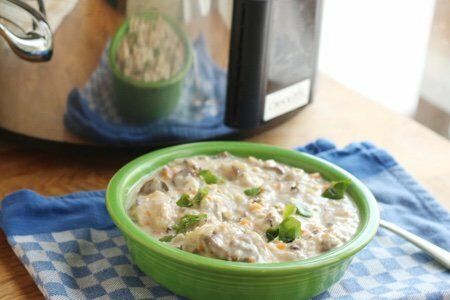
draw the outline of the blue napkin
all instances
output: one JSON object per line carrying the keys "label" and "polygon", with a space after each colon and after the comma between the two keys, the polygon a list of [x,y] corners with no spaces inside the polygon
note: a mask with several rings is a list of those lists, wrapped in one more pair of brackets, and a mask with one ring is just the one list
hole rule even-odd
{"label": "blue napkin", "polygon": [[117,111],[113,103],[114,97],[112,86],[112,72],[108,64],[108,45],[102,55],[99,65],[92,75],[87,84],[81,89],[73,89],[68,97],[67,108],[64,118],[65,126],[74,134],[97,143],[121,146],[143,146],[158,142],[173,141],[186,141],[212,138],[233,133],[235,131],[223,124],[224,115],[227,75],[225,71],[218,67],[209,55],[204,37],[200,36],[194,43],[193,47],[195,56],[193,68],[187,73],[180,102],[169,117],[145,125],[131,124],[123,121]]}
{"label": "blue napkin", "polygon": [[[0,224],[12,248],[23,263],[45,296],[54,299],[77,299],[101,297],[123,299],[156,298],[179,298],[146,276],[132,263],[123,238],[108,216],[104,203],[104,192],[83,192],[60,197],[44,197],[28,190],[22,190],[7,196],[2,202]],[[382,217],[426,238],[432,242],[446,249],[450,249],[450,214],[441,206],[386,152],[369,143],[355,143],[339,150],[329,141],[319,140],[297,150],[307,152],[337,164],[361,179],[377,197],[382,213]],[[390,232],[380,229],[372,242],[363,250],[357,254],[342,280],[316,298],[363,299],[377,298],[392,299],[442,299],[450,297],[450,273],[444,269],[418,248]]]}

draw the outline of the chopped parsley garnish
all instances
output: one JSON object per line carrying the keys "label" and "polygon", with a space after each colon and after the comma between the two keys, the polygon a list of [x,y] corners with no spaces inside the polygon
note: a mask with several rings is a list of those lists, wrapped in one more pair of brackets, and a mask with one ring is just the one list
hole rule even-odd
{"label": "chopped parsley garnish", "polygon": [[199,172],[200,177],[208,184],[213,184],[222,183],[223,181],[224,180],[215,175],[209,170],[204,169]]}
{"label": "chopped parsley garnish", "polygon": [[260,186],[261,187],[257,187],[244,190],[245,195],[252,197],[258,196],[263,190],[264,189]]}
{"label": "chopped parsley garnish", "polygon": [[197,215],[190,214],[183,216],[173,228],[177,234],[180,233],[185,233],[190,229],[191,229],[199,224],[199,223],[207,218],[207,214],[203,214]]}
{"label": "chopped parsley garnish", "polygon": [[181,195],[179,199],[176,203],[178,206],[183,207],[191,207],[195,205],[200,205],[200,204],[203,199],[208,193],[208,189],[204,188],[200,188],[202,189],[199,189],[195,196],[191,199],[189,195],[185,193]]}
{"label": "chopped parsley garnish", "polygon": [[313,213],[304,206],[302,204],[296,203],[296,207],[297,209],[296,213],[301,216],[308,218],[312,217],[313,215]]}
{"label": "chopped parsley garnish", "polygon": [[279,232],[279,228],[277,227],[272,227],[274,228],[269,228],[266,232],[266,236],[269,242],[273,240],[278,236]]}
{"label": "chopped parsley garnish", "polygon": [[283,214],[283,220],[286,219],[294,213],[295,213],[297,209],[295,205],[291,204],[287,204],[284,209]]}
{"label": "chopped parsley garnish", "polygon": [[322,197],[323,197],[335,200],[339,200],[343,198],[346,190],[350,186],[351,182],[349,179],[345,179],[347,180],[335,181],[331,182],[331,185],[322,193]]}
{"label": "chopped parsley garnish", "polygon": [[203,199],[208,193],[209,192],[207,188],[201,188],[201,190],[200,188],[194,197],[193,196],[192,202],[193,204],[200,205],[200,204]]}
{"label": "chopped parsley garnish", "polygon": [[185,194],[182,194],[178,201],[176,203],[178,206],[183,207],[189,207],[193,206],[193,204],[191,200],[190,201],[190,196],[188,194],[184,193]]}
{"label": "chopped parsley garnish", "polygon": [[293,241],[301,235],[301,222],[299,221],[295,218],[291,216],[287,217],[289,218],[284,219],[280,225],[279,226],[279,233],[278,238],[282,241],[286,243],[289,243]]}
{"label": "chopped parsley garnish", "polygon": [[169,242],[176,236],[172,235],[167,235],[169,236],[165,236],[159,239],[159,241],[164,242]]}
{"label": "chopped parsley garnish", "polygon": [[270,228],[266,231],[266,236],[269,242],[273,240],[278,237],[282,242],[289,243],[293,241],[301,235],[301,222],[291,215],[297,211],[297,207],[292,204],[287,204],[283,212],[283,220],[279,226]]}

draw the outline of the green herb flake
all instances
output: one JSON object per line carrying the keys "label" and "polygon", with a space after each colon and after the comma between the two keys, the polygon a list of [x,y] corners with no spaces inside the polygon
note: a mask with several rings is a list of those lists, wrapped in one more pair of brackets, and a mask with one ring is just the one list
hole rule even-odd
{"label": "green herb flake", "polygon": [[297,211],[297,209],[295,205],[291,204],[287,204],[284,209],[283,212],[283,220],[286,219]]}
{"label": "green herb flake", "polygon": [[297,203],[296,206],[297,210],[296,213],[301,216],[308,218],[312,217],[313,215],[313,213],[304,206],[300,204]]}
{"label": "green herb flake", "polygon": [[248,196],[253,197],[258,196],[263,190],[264,189],[260,186],[261,187],[257,187],[244,190],[244,194]]}
{"label": "green herb flake", "polygon": [[208,184],[213,184],[222,183],[223,181],[224,180],[220,178],[215,175],[209,170],[204,169],[199,172],[200,177]]}
{"label": "green herb flake", "polygon": [[194,197],[193,196],[192,202],[193,204],[200,205],[200,204],[204,197],[208,194],[209,190],[205,188],[201,188],[201,190],[200,188]]}
{"label": "green herb flake", "polygon": [[278,236],[279,232],[279,228],[277,227],[274,227],[267,229],[266,234],[267,239],[269,242],[273,240]]}
{"label": "green herb flake", "polygon": [[159,239],[159,241],[164,242],[169,242],[176,236],[172,235],[167,235],[169,236],[165,236]]}
{"label": "green herb flake", "polygon": [[286,243],[289,243],[293,241],[297,238],[301,236],[301,222],[299,221],[295,218],[291,216],[289,216],[289,217],[283,220],[279,226],[279,232],[278,236],[280,240]]}
{"label": "green herb flake", "polygon": [[193,205],[192,200],[191,202],[190,197],[189,195],[184,193],[185,194],[182,194],[178,201],[176,203],[178,206],[183,207],[192,207]]}
{"label": "green herb flake", "polygon": [[291,215],[298,212],[298,207],[292,204],[287,204],[284,209],[283,214],[283,220],[279,226],[267,229],[266,233],[266,237],[269,242],[273,240],[278,237],[282,242],[289,243],[293,241],[297,238],[301,236],[301,222]]}
{"label": "green herb flake", "polygon": [[351,184],[351,180],[347,179],[346,180],[336,181],[331,182],[331,185],[322,193],[322,197],[323,197],[335,200],[339,200],[343,198],[345,193],[345,192],[350,185]]}
{"label": "green herb flake", "polygon": [[177,235],[179,233],[185,233],[190,229],[198,225],[199,223],[207,218],[206,214],[195,215],[189,214],[184,216],[179,220],[179,222],[172,228],[176,231]]}

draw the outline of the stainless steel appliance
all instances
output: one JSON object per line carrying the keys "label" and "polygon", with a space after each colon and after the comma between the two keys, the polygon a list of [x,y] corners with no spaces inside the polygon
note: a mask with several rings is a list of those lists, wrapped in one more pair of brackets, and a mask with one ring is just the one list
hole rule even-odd
{"label": "stainless steel appliance", "polygon": [[[321,14],[321,1],[311,0],[131,0],[46,0],[0,0],[0,32],[3,37],[0,41],[0,127],[12,132],[40,139],[81,144],[104,144],[114,146],[152,146],[201,139],[220,139],[228,137],[244,137],[276,125],[292,116],[312,101],[316,70]],[[115,103],[117,96],[109,78],[108,51],[116,33],[130,17],[142,14],[148,11],[157,11],[180,26],[191,45],[193,62],[184,78],[185,86],[178,105],[168,116],[138,124],[124,117]],[[176,122],[178,130],[184,125],[194,131],[198,121],[203,131],[211,118],[219,119],[224,130],[211,130],[202,135],[176,135],[152,134],[149,130],[158,131]],[[133,132],[134,128],[149,134],[140,142],[135,136],[121,144],[121,137],[110,144],[104,134],[110,138],[121,126]],[[85,106],[73,103],[74,88]],[[93,114],[99,114],[102,123],[96,123],[88,118],[98,118]],[[136,104],[131,95],[125,103]]]}

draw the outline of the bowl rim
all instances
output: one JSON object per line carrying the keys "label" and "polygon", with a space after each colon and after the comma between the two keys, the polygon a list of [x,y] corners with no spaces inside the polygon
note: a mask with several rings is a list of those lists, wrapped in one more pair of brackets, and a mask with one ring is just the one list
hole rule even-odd
{"label": "bowl rim", "polygon": [[[193,58],[192,48],[187,34],[180,24],[168,15],[156,10],[149,10],[144,12],[138,13],[128,17],[126,19],[119,27],[113,37],[110,44],[108,54],[108,63],[114,74],[120,80],[140,88],[162,88],[176,83],[183,79],[188,71],[191,67]],[[127,31],[132,17],[154,18],[158,16],[162,17],[175,31],[179,38],[181,39],[185,49],[185,61],[182,69],[172,77],[168,79],[151,82],[148,82],[136,80],[122,73],[117,64],[116,57],[117,50],[121,42]]]}
{"label": "bowl rim", "polygon": [[[222,141],[183,144],[165,148],[145,154],[135,159],[124,166],[113,176],[108,185],[106,195],[106,203],[107,209],[113,221],[127,239],[131,239],[157,254],[167,259],[202,270],[261,276],[278,273],[286,274],[294,274],[300,271],[311,271],[317,268],[338,263],[353,256],[369,243],[377,232],[379,220],[379,210],[374,196],[362,182],[348,172],[337,166],[320,158],[301,152],[258,143]],[[322,175],[326,170],[328,178],[330,174],[336,179],[350,179],[352,183],[348,190],[352,197],[357,194],[359,198],[357,204],[361,219],[361,223],[356,234],[345,244],[320,255],[302,260],[286,262],[266,263],[256,263],[232,262],[198,255],[175,248],[150,236],[138,227],[127,214],[124,203],[127,199],[122,199],[125,192],[125,198],[139,180],[130,185],[131,176],[143,178],[140,173],[148,174],[176,158],[189,157],[203,154],[210,155],[226,151],[238,156],[250,156],[271,158],[289,165],[288,160],[292,162],[302,160],[303,165],[307,163],[315,169],[320,166]]]}

